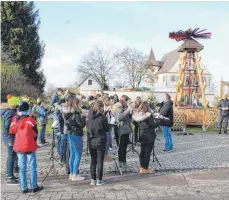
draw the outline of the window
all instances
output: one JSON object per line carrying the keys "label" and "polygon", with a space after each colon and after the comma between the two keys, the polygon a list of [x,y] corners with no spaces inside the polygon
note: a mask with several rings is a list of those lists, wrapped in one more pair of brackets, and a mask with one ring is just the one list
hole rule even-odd
{"label": "window", "polygon": [[167,77],[163,76],[163,82],[165,82],[166,78]]}
{"label": "window", "polygon": [[171,75],[170,77],[170,81],[173,82],[175,82],[177,78],[175,75]]}
{"label": "window", "polygon": [[88,80],[88,85],[92,85],[92,80]]}

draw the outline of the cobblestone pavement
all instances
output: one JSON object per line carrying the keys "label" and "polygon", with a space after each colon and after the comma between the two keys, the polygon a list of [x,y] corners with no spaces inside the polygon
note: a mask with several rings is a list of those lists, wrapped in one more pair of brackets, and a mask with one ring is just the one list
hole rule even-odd
{"label": "cobblestone pavement", "polygon": [[[151,157],[150,167],[155,169],[161,172],[164,171],[178,172],[181,170],[195,170],[208,169],[225,168],[229,167],[229,135],[223,134],[222,135],[216,134],[203,133],[185,136],[178,136],[175,134],[173,135],[174,147],[173,151],[168,153],[162,151],[164,147],[164,140],[163,136],[159,133],[156,140],[155,145],[155,153],[158,159],[161,164],[161,168],[157,162],[152,162],[154,157]],[[42,176],[49,170],[51,164],[49,152],[51,147],[51,144],[47,146],[38,149],[37,154],[37,161],[39,174]],[[139,161],[138,154],[131,151],[127,155],[128,171],[133,172],[139,172]],[[81,173],[88,174],[89,170],[90,159],[90,155],[88,156],[84,153],[82,157],[80,167]],[[105,164],[105,173],[115,171],[115,162],[109,162]],[[5,170],[5,162],[6,150],[4,145],[1,146],[2,157],[1,168]],[[65,167],[60,167],[56,162],[56,169],[59,175],[65,175]],[[113,157],[117,159],[117,148],[114,147],[110,154]],[[136,150],[140,152],[139,146],[136,146]],[[51,136],[46,138],[51,142]],[[131,149],[131,145],[127,148]],[[2,174],[4,174],[4,170],[2,170]],[[115,141],[112,142],[115,144]]]}
{"label": "cobblestone pavement", "polygon": [[[2,200],[36,200],[44,200],[75,199],[92,200],[96,199],[101,200],[111,200],[115,199],[122,200],[229,200],[229,170],[225,170],[219,171],[197,172],[173,174],[160,176],[156,175],[141,175],[134,173],[129,173],[122,175],[124,176],[106,174],[104,178],[107,182],[107,184],[103,186],[88,186],[88,180],[77,182],[68,181],[67,177],[61,177],[61,179],[47,179],[43,184],[45,188],[44,190],[36,194],[21,194],[19,191],[19,187],[15,186],[7,186],[2,182]],[[89,179],[89,175],[85,177]]]}
{"label": "cobblestone pavement", "polygon": [[[7,186],[4,184],[5,162],[6,152],[3,144],[1,150],[2,157],[1,161],[2,193],[2,199],[9,199],[89,199],[156,199],[160,200],[173,199],[221,199],[229,200],[229,135],[223,135],[204,133],[185,136],[179,136],[173,135],[174,145],[174,149],[171,153],[166,153],[162,151],[164,144],[164,140],[161,134],[158,135],[155,145],[155,153],[162,166],[161,168],[157,162],[153,162],[151,157],[150,167],[159,171],[154,175],[141,175],[137,174],[139,167],[138,155],[130,151],[127,156],[128,168],[122,177],[118,172],[112,173],[115,169],[115,162],[105,163],[105,180],[109,183],[101,187],[92,187],[88,186],[89,174],[89,168],[90,158],[84,154],[80,167],[81,171],[85,176],[87,180],[80,182],[69,182],[65,173],[65,168],[55,164],[55,168],[60,176],[53,178],[52,174],[44,181],[45,190],[38,194],[21,195],[19,187]],[[51,147],[51,145],[41,148],[37,152],[37,159],[39,176],[41,181],[51,165],[48,153]],[[116,159],[117,149],[114,147],[110,154]],[[202,172],[192,172],[190,171],[202,170]],[[47,139],[51,142],[51,136]],[[139,152],[139,146],[135,147]],[[184,172],[189,170],[189,174]],[[175,174],[170,172],[177,172]]]}

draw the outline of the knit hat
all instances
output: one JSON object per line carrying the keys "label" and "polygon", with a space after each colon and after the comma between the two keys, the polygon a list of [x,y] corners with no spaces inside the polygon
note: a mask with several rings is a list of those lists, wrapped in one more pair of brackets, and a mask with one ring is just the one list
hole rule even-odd
{"label": "knit hat", "polygon": [[24,101],[21,101],[19,102],[18,113],[19,116],[25,115],[29,115],[30,109],[29,104],[28,103]]}
{"label": "knit hat", "polygon": [[12,97],[14,97],[10,94],[7,95],[7,100],[11,98]]}
{"label": "knit hat", "polygon": [[20,99],[18,97],[14,97],[14,96],[10,98],[7,100],[7,103],[13,106],[18,106]]}

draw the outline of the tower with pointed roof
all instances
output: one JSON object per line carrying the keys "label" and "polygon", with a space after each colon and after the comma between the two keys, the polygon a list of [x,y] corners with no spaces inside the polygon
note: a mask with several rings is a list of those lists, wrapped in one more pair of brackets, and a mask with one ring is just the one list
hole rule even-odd
{"label": "tower with pointed roof", "polygon": [[147,60],[145,64],[146,67],[148,71],[147,72],[148,76],[146,76],[145,81],[149,83],[150,84],[155,83],[153,82],[157,81],[157,75],[159,71],[162,66],[163,62],[159,61],[157,61],[153,51],[152,46],[151,48],[148,59]]}

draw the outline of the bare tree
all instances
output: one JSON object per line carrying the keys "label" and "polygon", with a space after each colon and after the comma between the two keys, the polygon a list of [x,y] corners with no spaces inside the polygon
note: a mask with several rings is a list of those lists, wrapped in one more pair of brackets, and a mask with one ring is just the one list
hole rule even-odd
{"label": "bare tree", "polygon": [[127,47],[120,52],[116,53],[115,58],[116,56],[117,61],[122,67],[123,72],[127,77],[128,84],[134,89],[137,89],[142,81],[145,75],[145,71],[146,72],[144,64],[146,59],[146,56],[143,55],[143,53],[138,51],[138,50]]}
{"label": "bare tree", "polygon": [[56,88],[52,83],[48,82],[47,85],[45,94],[48,96],[51,96],[56,90]]}
{"label": "bare tree", "polygon": [[97,46],[95,46],[92,50],[87,53],[82,59],[80,64],[78,67],[78,72],[83,76],[87,75],[88,76],[92,76],[100,85],[102,90],[106,89],[108,86],[108,81],[111,77],[111,75],[113,75],[118,71],[115,67],[115,59],[113,54],[102,49]]}
{"label": "bare tree", "polygon": [[126,88],[128,85],[127,81],[120,80],[116,80],[114,83],[114,87],[119,88]]}
{"label": "bare tree", "polygon": [[145,76],[145,82],[150,84],[152,85],[158,80],[157,71],[156,69],[155,71],[155,65],[151,64],[145,63],[145,73],[146,71]]}

